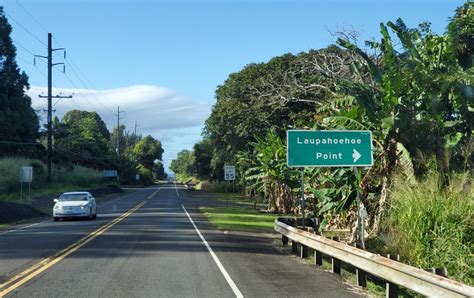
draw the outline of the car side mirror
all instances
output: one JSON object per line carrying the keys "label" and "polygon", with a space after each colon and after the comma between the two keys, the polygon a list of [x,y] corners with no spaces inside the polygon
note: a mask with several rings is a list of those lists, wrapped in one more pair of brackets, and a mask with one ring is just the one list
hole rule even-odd
{"label": "car side mirror", "polygon": [[60,201],[56,198],[52,201],[55,203],[59,202]]}

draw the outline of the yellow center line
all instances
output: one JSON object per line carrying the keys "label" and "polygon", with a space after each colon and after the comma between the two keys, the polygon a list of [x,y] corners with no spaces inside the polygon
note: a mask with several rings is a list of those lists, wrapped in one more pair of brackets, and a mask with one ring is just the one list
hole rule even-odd
{"label": "yellow center line", "polygon": [[159,188],[146,198],[147,199],[108,223],[87,235],[68,247],[47,258],[32,266],[0,285],[0,297],[3,297],[20,286],[53,266],[91,241],[102,234],[113,226],[121,221],[139,209],[153,197],[161,188]]}

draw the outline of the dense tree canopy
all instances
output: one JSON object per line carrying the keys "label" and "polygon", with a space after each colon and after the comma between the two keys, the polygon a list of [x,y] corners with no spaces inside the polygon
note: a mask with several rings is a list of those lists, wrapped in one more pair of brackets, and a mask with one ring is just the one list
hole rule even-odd
{"label": "dense tree canopy", "polygon": [[15,60],[16,54],[16,50],[13,44],[10,36],[12,29],[3,12],[3,8],[0,5],[0,112],[0,141],[0,155],[15,154],[28,154],[34,147],[14,143],[35,143],[38,136],[39,124],[38,117],[31,106],[31,99],[25,94],[25,90],[29,88],[28,78],[25,72],[21,72]]}
{"label": "dense tree canopy", "polygon": [[132,150],[132,154],[137,162],[152,171],[154,167],[156,160],[162,160],[162,155],[164,151],[162,148],[161,142],[155,139],[150,135],[148,135],[137,142],[134,146]]}
{"label": "dense tree canopy", "polygon": [[188,150],[183,150],[179,152],[178,151],[177,158],[172,161],[170,167],[170,168],[174,173],[183,177],[188,177],[194,174],[194,157],[192,151]]}
{"label": "dense tree canopy", "polygon": [[110,134],[105,124],[96,112],[92,112],[76,110],[73,110],[66,113],[55,129],[54,148],[58,155],[74,163],[92,167],[101,167],[105,162],[110,154],[109,140]]}

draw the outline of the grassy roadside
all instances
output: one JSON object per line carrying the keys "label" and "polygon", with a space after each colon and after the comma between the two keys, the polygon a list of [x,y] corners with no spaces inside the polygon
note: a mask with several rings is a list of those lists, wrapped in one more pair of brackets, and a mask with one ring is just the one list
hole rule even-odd
{"label": "grassy roadside", "polygon": [[224,230],[240,231],[263,232],[269,232],[273,231],[274,221],[277,215],[273,214],[266,214],[250,208],[233,206],[231,207],[200,207],[201,212],[207,217],[209,221],[219,229]]}
{"label": "grassy roadside", "polygon": [[[269,214],[261,212],[253,208],[253,200],[250,201],[237,194],[217,194],[216,201],[234,203],[239,203],[240,206],[232,205],[227,207],[223,206],[217,207],[200,207],[200,211],[204,214],[211,223],[221,230],[237,231],[256,232],[265,232],[269,233],[274,231],[274,222],[278,215],[274,214]],[[379,283],[372,281],[368,278],[366,290],[371,297],[385,297],[385,287]],[[357,284],[356,276],[352,269],[344,265],[341,271],[341,278],[352,285]],[[331,271],[331,264],[329,258],[325,258],[322,269],[326,271]],[[314,253],[310,248],[309,258],[302,262],[314,264]],[[326,237],[330,237],[336,235],[340,232],[328,231],[321,233]],[[281,241],[275,241],[275,245],[281,245]],[[284,249],[289,253],[289,247]]]}
{"label": "grassy roadside", "polygon": [[218,196],[215,200],[222,202],[231,203],[237,203],[243,205],[250,206],[254,206],[257,208],[265,208],[266,206],[261,198],[256,198],[254,199],[248,198],[240,194],[234,193],[212,193]]}
{"label": "grassy roadside", "polygon": [[[51,195],[68,191],[77,190],[87,189],[105,186],[111,183],[98,183],[96,184],[92,184],[87,187],[80,186],[73,184],[62,184],[46,185],[38,189],[31,190],[31,198]],[[18,187],[18,191],[7,194],[0,194],[0,200],[5,201],[12,201],[20,203],[29,201],[27,199],[28,193],[28,189],[23,188],[23,200],[20,200],[20,187]]]}

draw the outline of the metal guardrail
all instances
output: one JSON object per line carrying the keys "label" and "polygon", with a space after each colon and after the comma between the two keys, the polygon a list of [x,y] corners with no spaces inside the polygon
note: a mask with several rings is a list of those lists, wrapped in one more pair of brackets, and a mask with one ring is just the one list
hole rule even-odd
{"label": "metal guardrail", "polygon": [[309,247],[315,250],[315,255],[317,259],[321,259],[321,253],[329,256],[336,260],[336,263],[343,262],[352,265],[357,269],[385,280],[389,283],[407,288],[420,294],[432,297],[474,297],[474,288],[469,286],[406,264],[401,263],[382,256],[365,251],[306,231],[298,229],[279,220],[283,220],[279,218],[275,220],[275,230],[282,235],[284,243],[291,239],[294,253],[298,242],[301,246],[302,257]]}

